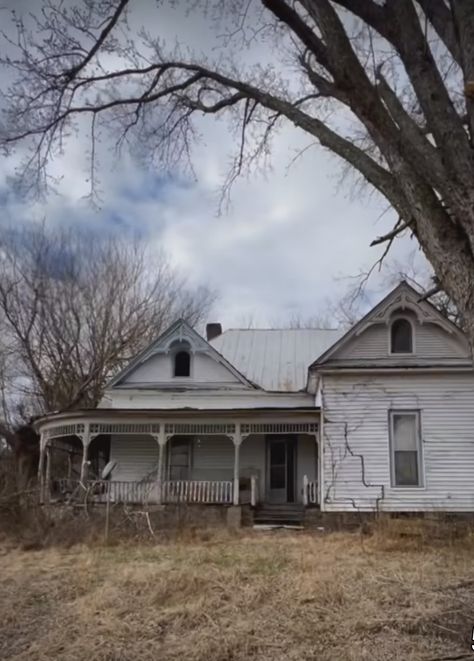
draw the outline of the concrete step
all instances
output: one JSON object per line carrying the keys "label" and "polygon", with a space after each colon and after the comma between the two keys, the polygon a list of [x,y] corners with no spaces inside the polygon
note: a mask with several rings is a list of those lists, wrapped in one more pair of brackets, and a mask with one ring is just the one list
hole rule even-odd
{"label": "concrete step", "polygon": [[295,524],[300,525],[303,523],[305,514],[303,506],[296,504],[264,504],[255,511],[254,516],[254,524]]}
{"label": "concrete step", "polygon": [[260,519],[264,518],[269,519],[283,519],[300,520],[304,518],[304,513],[294,512],[279,512],[263,511],[255,512],[254,519]]}
{"label": "concrete step", "polygon": [[278,511],[282,510],[290,512],[304,512],[304,506],[299,503],[264,503],[258,506],[257,510],[273,510]]}

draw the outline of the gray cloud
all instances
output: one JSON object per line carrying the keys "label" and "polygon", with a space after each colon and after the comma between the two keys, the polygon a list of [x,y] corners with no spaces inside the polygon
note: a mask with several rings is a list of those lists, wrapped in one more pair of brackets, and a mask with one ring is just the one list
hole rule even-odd
{"label": "gray cloud", "polygon": [[[175,173],[168,178],[151,171],[125,154],[119,160],[103,146],[100,156],[101,209],[93,209],[84,198],[88,192],[88,144],[84,136],[72,138],[64,155],[56,158],[51,172],[59,178],[57,193],[34,203],[3,196],[3,223],[46,218],[51,223],[74,222],[108,230],[145,234],[151,245],[164,250],[192,281],[210,285],[218,289],[221,297],[214,314],[227,326],[238,325],[251,316],[261,325],[296,314],[311,316],[324,310],[327,300],[338,298],[348,284],[339,279],[369,267],[381,255],[381,249],[369,248],[370,240],[390,228],[395,218],[389,213],[376,222],[385,209],[386,203],[376,195],[351,198],[351,182],[339,185],[342,163],[319,147],[310,148],[287,172],[288,164],[307,143],[307,137],[288,126],[275,138],[270,170],[237,181],[232,191],[230,208],[218,217],[218,194],[236,141],[224,123],[206,119],[199,127],[203,138],[192,154],[196,178],[178,179]],[[193,29],[192,18],[183,19],[179,11],[168,10],[158,29],[170,32],[177,24],[195,48],[210,37],[201,21],[199,30]],[[396,242],[392,254],[401,262],[414,245],[408,238]],[[15,160],[0,164],[1,187],[6,191]],[[139,3],[135,21],[150,24],[146,3]],[[378,287],[377,274],[371,280],[371,288]],[[23,0],[23,9],[30,4]]]}

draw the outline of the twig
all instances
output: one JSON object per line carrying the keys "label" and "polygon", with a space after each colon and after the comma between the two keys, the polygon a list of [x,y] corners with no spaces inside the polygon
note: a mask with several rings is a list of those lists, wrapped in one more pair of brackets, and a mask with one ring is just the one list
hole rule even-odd
{"label": "twig", "polygon": [[463,653],[458,655],[446,656],[431,657],[426,659],[426,661],[456,661],[464,659],[472,658],[472,652],[470,653]]}

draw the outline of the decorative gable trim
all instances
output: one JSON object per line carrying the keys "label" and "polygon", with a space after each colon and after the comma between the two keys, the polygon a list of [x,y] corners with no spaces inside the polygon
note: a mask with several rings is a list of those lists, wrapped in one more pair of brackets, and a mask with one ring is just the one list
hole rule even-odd
{"label": "decorative gable trim", "polygon": [[407,286],[402,289],[394,296],[392,296],[397,290],[388,295],[389,301],[386,297],[369,315],[370,319],[364,318],[357,325],[356,336],[360,335],[364,330],[373,325],[383,323],[388,326],[392,320],[392,315],[399,310],[413,312],[421,325],[428,322],[436,325],[442,328],[450,334],[453,334],[459,329],[447,319],[442,316],[437,309],[429,303],[419,300],[420,296],[413,288],[410,292],[407,288],[408,284],[404,283]]}
{"label": "decorative gable trim", "polygon": [[121,382],[139,366],[155,355],[170,353],[172,345],[176,342],[185,342],[189,344],[190,350],[193,354],[198,352],[207,355],[217,362],[221,364],[243,385],[247,388],[258,389],[258,387],[247,379],[213,347],[193,329],[189,325],[186,321],[181,319],[176,322],[161,335],[143,350],[122,370],[107,384],[106,389],[120,386]]}
{"label": "decorative gable trim", "polygon": [[310,368],[318,366],[325,362],[355,337],[359,336],[368,328],[377,324],[384,324],[388,327],[395,311],[404,310],[409,311],[415,314],[420,324],[429,323],[435,324],[465,343],[467,339],[458,327],[443,316],[430,302],[420,299],[421,294],[404,280],[359,321],[331,347],[325,352],[312,364]]}

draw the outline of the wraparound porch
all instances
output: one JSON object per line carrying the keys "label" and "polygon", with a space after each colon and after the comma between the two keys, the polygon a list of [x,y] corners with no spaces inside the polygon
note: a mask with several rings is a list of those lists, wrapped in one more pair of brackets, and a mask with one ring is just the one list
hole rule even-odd
{"label": "wraparound porch", "polygon": [[[245,415],[235,411],[177,412],[143,412],[137,417],[137,412],[96,410],[50,416],[36,423],[41,437],[40,448],[39,481],[42,500],[88,495],[94,502],[148,503],[152,504],[185,503],[236,505],[247,503],[254,506],[260,503],[299,503],[305,505],[319,505],[319,474],[318,411],[300,411],[251,412]],[[72,439],[80,456],[79,476],[70,471],[61,475],[53,475],[53,449],[56,442],[64,443]],[[91,460],[95,443],[104,444],[109,448],[104,454],[103,464],[107,463],[110,470],[105,480]]]}

